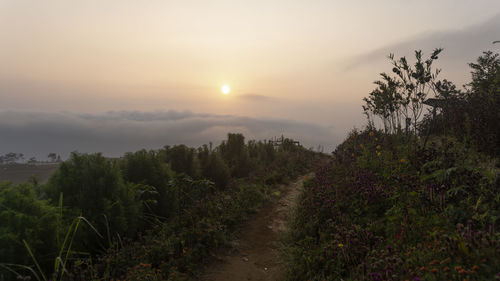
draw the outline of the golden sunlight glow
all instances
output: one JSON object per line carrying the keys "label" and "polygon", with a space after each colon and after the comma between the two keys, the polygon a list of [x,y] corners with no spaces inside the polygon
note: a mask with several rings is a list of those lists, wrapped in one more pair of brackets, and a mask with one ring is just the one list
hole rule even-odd
{"label": "golden sunlight glow", "polygon": [[230,93],[230,89],[231,90],[229,85],[226,84],[222,86],[221,89],[221,90],[224,95],[228,95]]}

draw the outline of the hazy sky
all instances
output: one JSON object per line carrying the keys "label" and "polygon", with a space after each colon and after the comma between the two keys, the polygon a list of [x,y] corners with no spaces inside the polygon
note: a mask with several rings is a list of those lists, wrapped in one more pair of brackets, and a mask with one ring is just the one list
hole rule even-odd
{"label": "hazy sky", "polygon": [[[283,133],[305,140],[310,145],[336,145],[350,128],[362,125],[361,99],[369,93],[380,72],[391,70],[386,57],[391,52],[397,56],[408,55],[416,48],[428,53],[438,46],[446,48],[437,65],[443,69],[442,78],[449,78],[460,85],[469,80],[468,64],[487,49],[499,51],[500,45],[491,45],[492,40],[500,40],[500,0],[461,0],[293,1],[239,1],[235,0],[191,1],[132,1],[128,0],[110,1],[51,1],[0,0],[0,116],[0,152],[60,148],[63,142],[74,142],[64,149],[78,149],[78,143],[69,136],[82,123],[75,121],[83,116],[94,116],[85,120],[87,142],[95,144],[95,150],[106,150],[105,142],[139,125],[125,122],[131,114],[149,114],[161,116],[176,112],[196,123],[206,125],[200,127],[197,135],[183,134],[182,129],[172,130],[175,120],[154,117],[154,124],[142,120],[141,131],[164,129],[169,137],[145,133],[156,142],[136,139],[123,149],[133,149],[189,139],[193,145],[210,140],[216,141],[223,138],[227,130],[239,130],[254,138],[266,138]],[[42,119],[48,127],[59,118],[76,122],[60,129],[53,145],[48,137],[47,146],[34,148],[38,134],[32,142],[14,141],[36,131]],[[233,88],[229,96],[223,96],[219,88],[226,83]],[[104,130],[97,120],[107,119],[110,128]],[[108,119],[116,114],[121,115],[119,124]],[[304,130],[308,126],[321,133]],[[201,122],[205,115],[209,122]]]}

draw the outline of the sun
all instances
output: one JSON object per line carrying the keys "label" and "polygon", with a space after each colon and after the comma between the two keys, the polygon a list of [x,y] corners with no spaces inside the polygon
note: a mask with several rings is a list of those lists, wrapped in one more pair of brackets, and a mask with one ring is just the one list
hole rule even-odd
{"label": "sun", "polygon": [[229,85],[226,84],[221,87],[221,91],[224,95],[228,95],[230,93],[231,89]]}

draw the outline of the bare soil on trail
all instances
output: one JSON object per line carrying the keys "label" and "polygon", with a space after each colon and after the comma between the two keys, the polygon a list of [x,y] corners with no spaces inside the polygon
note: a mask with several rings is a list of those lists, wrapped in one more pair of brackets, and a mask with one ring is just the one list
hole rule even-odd
{"label": "bare soil on trail", "polygon": [[248,280],[257,281],[276,281],[283,280],[285,276],[285,271],[282,260],[281,253],[282,246],[280,242],[280,236],[287,228],[287,218],[289,213],[302,189],[304,179],[312,176],[312,174],[308,174],[285,186],[280,187],[281,198],[263,207],[244,224],[239,235],[239,239],[233,243],[233,248],[229,250],[223,250],[223,253],[219,253],[219,260],[208,266],[201,280],[206,281],[244,281]]}

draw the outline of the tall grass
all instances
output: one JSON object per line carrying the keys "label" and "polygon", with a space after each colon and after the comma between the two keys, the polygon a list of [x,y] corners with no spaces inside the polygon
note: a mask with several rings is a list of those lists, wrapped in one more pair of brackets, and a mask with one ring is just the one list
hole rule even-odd
{"label": "tall grass", "polygon": [[[63,227],[62,223],[63,195],[61,192],[59,202],[59,213],[57,218],[56,231],[56,238],[59,245],[58,255],[54,259],[54,265],[52,275],[55,278],[50,280],[61,280],[67,271],[66,266],[71,255],[76,253],[89,255],[89,253],[73,252],[72,248],[75,237],[82,221],[88,225],[100,238],[104,238],[94,226],[83,216],[79,216],[74,219],[66,231],[64,238],[61,244],[60,234]],[[23,243],[36,268],[36,272],[32,267],[24,265],[4,263],[0,263],[0,267],[1,267],[14,274],[17,276],[22,276],[19,271],[16,271],[15,268],[26,270],[30,273],[39,281],[48,281],[46,272],[41,267],[37,259],[28,242],[23,239]]]}

